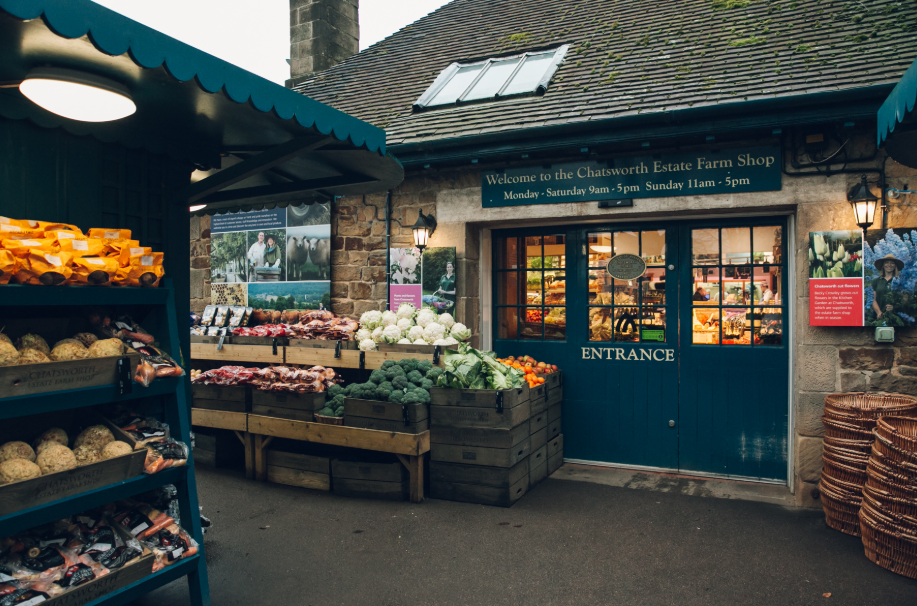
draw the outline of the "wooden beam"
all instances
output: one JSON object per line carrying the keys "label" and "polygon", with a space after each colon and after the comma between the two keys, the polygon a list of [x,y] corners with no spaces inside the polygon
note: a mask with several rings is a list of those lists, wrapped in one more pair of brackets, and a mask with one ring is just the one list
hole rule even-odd
{"label": "wooden beam", "polygon": [[217,207],[218,204],[227,202],[238,205],[256,201],[260,203],[274,203],[293,198],[300,199],[303,192],[347,186],[370,184],[378,182],[378,179],[369,176],[356,174],[343,175],[279,184],[233,189],[217,192],[196,200],[197,204],[206,204],[211,207]]}
{"label": "wooden beam", "polygon": [[244,161],[222,170],[204,179],[192,184],[179,194],[179,199],[185,199],[188,204],[194,203],[229,186],[244,180],[289,160],[301,154],[320,148],[332,141],[332,137],[318,137],[296,138],[260,153]]}
{"label": "wooden beam", "polygon": [[251,414],[248,418],[249,431],[254,434],[319,443],[400,454],[417,456],[429,451],[430,447],[429,431],[418,434],[407,434],[283,419]]}
{"label": "wooden beam", "polygon": [[192,426],[197,426],[224,429],[238,431],[247,431],[247,414],[243,413],[191,408],[191,422]]}

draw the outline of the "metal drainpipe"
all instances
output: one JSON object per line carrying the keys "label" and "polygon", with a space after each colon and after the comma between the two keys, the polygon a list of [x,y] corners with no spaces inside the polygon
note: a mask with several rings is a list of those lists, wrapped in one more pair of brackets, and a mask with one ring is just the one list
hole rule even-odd
{"label": "metal drainpipe", "polygon": [[390,299],[390,290],[391,282],[389,274],[391,265],[390,258],[391,249],[390,245],[391,239],[391,205],[392,191],[390,190],[386,193],[385,212],[386,234],[386,262],[385,271],[387,286],[387,293],[385,305],[385,309],[389,311]]}

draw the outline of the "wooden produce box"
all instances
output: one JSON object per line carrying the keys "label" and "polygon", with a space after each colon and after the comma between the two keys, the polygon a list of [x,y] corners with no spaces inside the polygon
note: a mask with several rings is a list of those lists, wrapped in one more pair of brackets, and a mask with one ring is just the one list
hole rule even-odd
{"label": "wooden produce box", "polygon": [[217,410],[242,413],[251,412],[252,400],[252,387],[248,385],[230,386],[196,384],[192,383],[191,387],[192,401],[192,407],[207,410]]}
{"label": "wooden produce box", "polygon": [[[433,387],[431,391],[431,405],[430,410],[431,426],[452,427],[510,429],[514,428],[530,418],[529,388],[525,386],[517,389],[499,391],[493,390],[469,390]],[[502,399],[502,410],[497,409]]]}
{"label": "wooden produce box", "polygon": [[458,428],[435,426],[431,427],[431,444],[445,444],[493,448],[512,448],[519,444],[530,436],[530,420],[525,421],[511,429],[473,428]]}
{"label": "wooden produce box", "polygon": [[531,451],[531,436],[524,439],[512,448],[493,448],[447,444],[439,444],[431,445],[431,461],[458,463],[470,465],[507,468],[512,467],[528,456]]}
{"label": "wooden produce box", "polygon": [[548,455],[547,445],[546,444],[537,450],[532,450],[529,459],[530,472],[538,467],[547,463]]}
{"label": "wooden produce box", "polygon": [[237,336],[233,335],[231,338],[231,344],[236,345],[242,345],[266,347],[272,348],[276,345],[278,349],[288,345],[289,337],[266,337],[244,336]]}
{"label": "wooden produce box", "polygon": [[272,392],[252,389],[252,403],[251,412],[258,415],[310,422],[314,420],[314,414],[326,405],[326,392],[320,392],[303,394],[283,392]]}
{"label": "wooden produce box", "polygon": [[370,498],[397,501],[407,500],[409,496],[409,487],[407,469],[398,461],[392,463],[355,461],[340,459],[334,459],[331,464],[333,483],[333,492],[343,496],[361,498]]}
{"label": "wooden produce box", "polygon": [[427,404],[409,404],[405,405],[389,402],[345,398],[344,407],[344,426],[400,433],[418,434],[428,430],[429,426],[429,408]]}
{"label": "wooden produce box", "polygon": [[339,341],[329,340],[307,339],[299,339],[290,337],[286,342],[287,347],[295,348],[336,350],[339,342],[341,351],[350,351],[359,349],[355,341]]}
{"label": "wooden produce box", "polygon": [[528,458],[509,468],[494,468],[437,462],[430,462],[430,496],[433,498],[502,507],[510,507],[524,495],[529,486],[529,475]]}
{"label": "wooden produce box", "polygon": [[331,491],[330,458],[326,457],[291,453],[274,450],[270,450],[266,452],[267,474],[267,481],[276,483],[305,488],[327,491]]}
{"label": "wooden produce box", "polygon": [[547,400],[545,396],[541,396],[539,397],[530,399],[530,405],[531,413],[533,417],[537,414],[542,413],[547,411],[548,407]]}
{"label": "wooden produce box", "polygon": [[[124,481],[142,473],[146,453],[144,449],[110,459],[64,471],[40,476],[32,479],[0,485],[0,516],[5,515]],[[71,446],[81,429],[96,424],[103,424],[109,427],[116,439],[133,445],[134,441],[124,432],[97,414],[86,415],[77,410],[58,411],[51,415],[47,414],[6,421],[0,426],[0,444],[15,440],[23,441],[31,444],[34,439],[52,427],[59,427],[68,432],[69,442]]]}
{"label": "wooden produce box", "polygon": [[0,405],[8,398],[75,389],[119,384],[118,361],[122,358],[127,359],[130,366],[127,389],[144,389],[131,383],[141,356],[135,353],[122,356],[87,359],[0,367]]}
{"label": "wooden produce box", "polygon": [[217,345],[220,343],[220,339],[223,339],[223,344],[225,345],[231,343],[232,337],[231,333],[224,336],[221,336],[190,335],[190,343],[195,344],[200,344]]}
{"label": "wooden produce box", "polygon": [[[458,389],[439,387],[434,387],[430,389],[431,400],[431,406],[447,407],[495,408],[498,403],[498,396],[502,396],[502,405],[504,409],[514,408],[529,401],[532,390],[525,384],[523,387],[506,390],[482,390]],[[543,385],[538,387],[543,389]]]}
{"label": "wooden produce box", "polygon": [[544,398],[546,394],[546,388],[545,384],[532,387],[525,386],[529,392],[529,400],[535,401],[540,398]]}
{"label": "wooden produce box", "polygon": [[207,360],[216,361],[228,365],[256,365],[261,366],[273,364],[283,364],[285,348],[281,346],[275,348],[271,345],[243,345],[234,343],[224,344],[222,349],[217,349],[219,345],[213,344],[191,343],[191,360]]}
{"label": "wooden produce box", "polygon": [[544,386],[549,390],[561,387],[563,383],[563,378],[561,372],[556,372],[544,375],[545,381]]}
{"label": "wooden produce box", "polygon": [[548,440],[547,435],[547,427],[543,427],[543,428],[539,430],[531,435],[531,441],[530,448],[531,452],[537,452],[541,448],[546,445]]}
{"label": "wooden produce box", "polygon": [[548,423],[548,411],[546,410],[537,414],[533,413],[530,420],[530,433],[534,434],[542,429],[546,428]]}
{"label": "wooden produce box", "polygon": [[549,422],[547,426],[547,437],[549,440],[561,434],[562,426],[561,419],[560,418]]}
{"label": "wooden produce box", "polygon": [[[144,545],[142,555],[107,575],[90,581],[73,588],[58,596],[40,603],[44,606],[82,606],[94,601],[152,574],[155,555]],[[111,526],[125,541],[132,538],[129,532],[119,525],[115,524]]]}
{"label": "wooden produce box", "polygon": [[551,440],[547,443],[548,452],[548,474],[551,474],[563,465],[563,436],[562,434]]}
{"label": "wooden produce box", "polygon": [[556,404],[548,408],[548,421],[549,423],[556,420],[560,420],[562,411],[561,404]]}
{"label": "wooden produce box", "polygon": [[548,407],[561,403],[563,399],[563,386],[557,386],[555,387],[548,387],[546,390],[546,402]]}
{"label": "wooden produce box", "polygon": [[[378,343],[377,350],[381,352],[392,352],[404,354],[403,358],[411,358],[414,354],[427,355],[433,355],[434,351],[437,346],[431,345],[417,345]],[[440,347],[441,352],[445,351],[446,347]]]}
{"label": "wooden produce box", "polygon": [[192,450],[195,463],[220,468],[244,468],[245,461],[243,445],[232,431],[214,429],[212,434],[207,434],[195,432],[194,446]]}

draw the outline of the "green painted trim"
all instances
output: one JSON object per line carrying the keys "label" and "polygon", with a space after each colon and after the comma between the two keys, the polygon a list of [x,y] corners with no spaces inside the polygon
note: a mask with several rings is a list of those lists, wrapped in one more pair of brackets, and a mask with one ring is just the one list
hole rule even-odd
{"label": "green painted trim", "polygon": [[881,145],[888,136],[892,133],[899,122],[903,122],[907,115],[914,110],[917,105],[917,61],[916,59],[904,74],[899,82],[879,109],[877,116],[877,145]]}

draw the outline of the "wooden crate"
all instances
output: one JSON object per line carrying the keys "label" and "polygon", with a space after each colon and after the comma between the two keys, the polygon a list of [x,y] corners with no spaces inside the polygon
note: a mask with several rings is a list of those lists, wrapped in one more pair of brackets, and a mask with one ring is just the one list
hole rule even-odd
{"label": "wooden crate", "polygon": [[196,384],[192,383],[191,387],[192,401],[192,407],[205,410],[217,410],[242,413],[251,412],[252,400],[252,389],[250,385],[230,386]]}
{"label": "wooden crate", "polygon": [[431,428],[431,444],[447,444],[493,448],[512,448],[530,436],[530,423],[527,419],[517,426],[511,429],[469,428],[458,428],[435,426]]}
{"label": "wooden crate", "polygon": [[510,468],[498,467],[484,467],[476,465],[430,461],[430,482],[469,484],[494,487],[507,489],[526,477],[529,473],[528,458],[525,458]]}
{"label": "wooden crate", "polygon": [[408,424],[426,420],[429,416],[429,406],[425,404],[415,403],[404,405],[392,402],[346,398],[344,404],[345,416],[351,416],[404,422],[406,414]]}
{"label": "wooden crate", "polygon": [[543,428],[539,430],[531,435],[531,443],[530,448],[531,452],[537,452],[541,448],[547,444],[547,427],[543,427]]}
{"label": "wooden crate", "polygon": [[326,399],[326,392],[309,393],[305,394],[278,392],[271,392],[254,389],[252,395],[252,413],[265,416],[310,422],[314,420],[314,413],[325,407]]}
{"label": "wooden crate", "polygon": [[[0,516],[5,515],[127,480],[142,473],[146,453],[144,449],[110,459],[68,470],[0,486]],[[5,421],[0,428],[0,444],[13,440],[19,440],[29,442],[53,425],[67,430],[71,446],[78,433],[77,428],[104,423],[112,432],[115,439],[133,445],[133,439],[111,423],[97,415],[84,416],[79,410],[57,411],[51,420],[47,415]]]}
{"label": "wooden crate", "polygon": [[497,404],[498,393],[502,394],[504,410],[520,406],[528,402],[530,398],[530,390],[527,385],[516,389],[506,390],[477,390],[434,387],[430,389],[431,401],[431,406],[451,407],[495,408]]}
{"label": "wooden crate", "polygon": [[563,435],[561,434],[554,438],[549,440],[547,444],[548,448],[548,456],[549,458],[558,454],[563,455]]}
{"label": "wooden crate", "polygon": [[548,420],[549,422],[561,419],[561,404],[556,404],[548,408]]}
{"label": "wooden crate", "polygon": [[0,405],[8,398],[83,388],[117,384],[119,380],[117,365],[122,357],[129,360],[130,370],[127,388],[132,389],[144,389],[140,386],[130,383],[141,358],[140,354],[129,354],[124,356],[107,357],[0,367]]}
{"label": "wooden crate", "polygon": [[536,450],[532,450],[529,458],[529,462],[530,470],[535,468],[543,464],[547,461],[547,444]]}
{"label": "wooden crate", "polygon": [[405,467],[399,462],[387,463],[383,462],[357,461],[334,459],[332,465],[333,491],[337,494],[344,496],[360,498],[370,498],[399,501],[407,500],[409,493],[408,475]]}
{"label": "wooden crate", "polygon": [[549,476],[552,474],[563,465],[563,453],[549,457],[548,462],[548,468],[547,473]]}
{"label": "wooden crate", "polygon": [[278,349],[287,346],[289,341],[289,337],[265,337],[243,336],[237,336],[233,335],[231,338],[231,344],[236,345],[244,345],[251,346],[268,347],[272,348],[276,345]]}
{"label": "wooden crate", "polygon": [[493,406],[482,407],[458,406],[430,406],[430,416],[431,426],[449,427],[511,429],[517,426],[530,418],[530,410],[529,403],[527,400],[511,408],[504,408],[503,412],[497,412]]}
{"label": "wooden crate", "polygon": [[546,394],[546,390],[545,383],[541,385],[537,385],[533,387],[527,387],[529,392],[529,400],[535,400],[539,398],[544,398]]}
{"label": "wooden crate", "polygon": [[557,372],[544,375],[545,379],[544,386],[549,390],[561,387],[563,383],[563,378],[561,372]]}
{"label": "wooden crate", "polygon": [[548,474],[548,461],[544,461],[530,469],[530,487],[534,486],[546,478]]}
{"label": "wooden crate", "polygon": [[337,350],[339,342],[341,351],[350,351],[359,349],[355,341],[335,341],[329,340],[307,339],[287,338],[286,345],[291,348],[297,348],[312,349]]}
{"label": "wooden crate", "polygon": [[191,343],[191,360],[211,360],[220,362],[224,364],[238,365],[239,362],[248,365],[257,365],[262,366],[272,364],[283,364],[285,348],[280,346],[276,347],[278,353],[274,353],[274,348],[269,345],[265,346],[253,345],[225,344],[219,351],[216,344],[205,344]]}
{"label": "wooden crate", "polygon": [[[413,357],[414,354],[427,355],[433,355],[436,346],[432,345],[420,345],[394,344],[378,343],[377,350],[381,352],[391,352],[404,354],[403,357],[408,358]],[[441,353],[445,351],[445,347],[440,348]]]}
{"label": "wooden crate", "polygon": [[533,434],[547,427],[548,421],[548,411],[544,411],[537,414],[533,413],[530,422],[530,434]]}
{"label": "wooden crate", "polygon": [[383,419],[349,416],[345,413],[344,420],[344,425],[350,427],[398,433],[413,434],[420,434],[429,430],[429,420],[427,419],[404,425],[403,421],[395,421]]}
{"label": "wooden crate", "polygon": [[324,457],[291,453],[274,450],[270,450],[266,452],[267,480],[275,483],[326,491],[331,491],[330,458]]}
{"label": "wooden crate", "polygon": [[561,386],[547,388],[546,393],[546,406],[549,407],[561,403],[563,399],[563,387]]}
{"label": "wooden crate", "polygon": [[530,399],[530,405],[531,413],[533,416],[540,413],[546,412],[548,408],[546,397],[542,396],[541,397]]}
{"label": "wooden crate", "polygon": [[529,455],[531,448],[531,437],[523,440],[512,448],[491,448],[445,444],[437,444],[431,445],[431,461],[447,462],[492,467],[501,467],[505,468],[512,467]]}
{"label": "wooden crate", "polygon": [[236,469],[244,468],[245,460],[244,447],[242,443],[233,432],[216,429],[211,435],[196,432],[193,451],[193,457],[196,464],[202,464],[213,467]]}
{"label": "wooden crate", "polygon": [[549,422],[547,426],[548,434],[548,438],[549,440],[561,434],[562,424],[561,419],[557,419]]}
{"label": "wooden crate", "polygon": [[524,477],[508,488],[502,488],[472,484],[436,481],[431,480],[431,497],[439,499],[502,507],[510,507],[524,495],[528,489],[529,481],[528,473]]}

